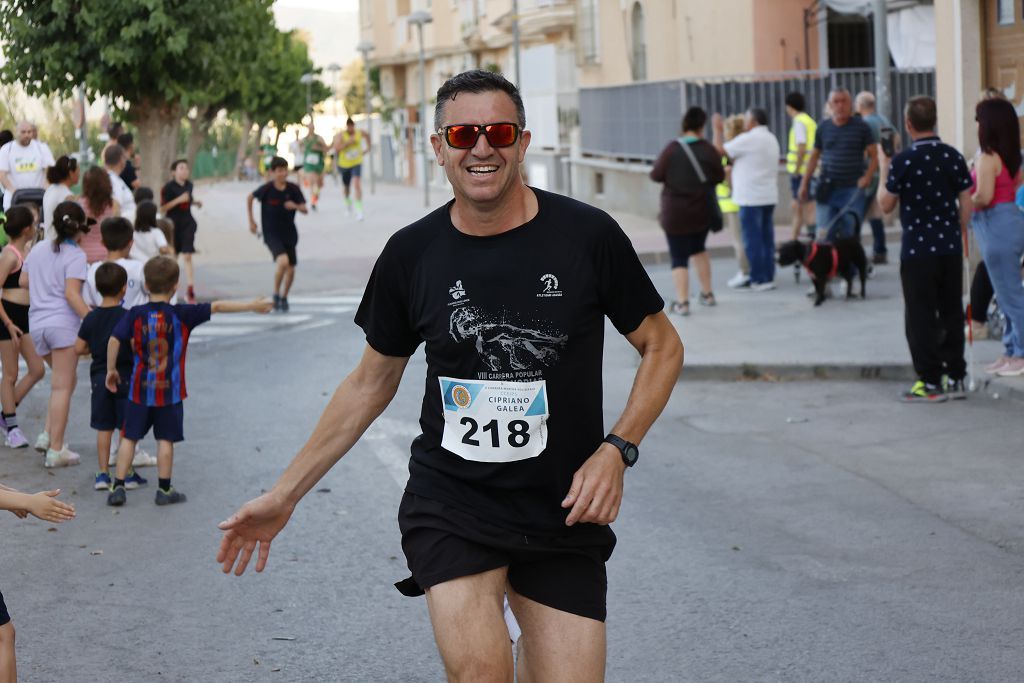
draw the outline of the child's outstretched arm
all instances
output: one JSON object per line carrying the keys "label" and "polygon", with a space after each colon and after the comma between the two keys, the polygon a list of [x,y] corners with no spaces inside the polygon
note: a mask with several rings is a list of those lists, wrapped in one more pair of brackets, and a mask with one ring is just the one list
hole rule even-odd
{"label": "child's outstretched arm", "polygon": [[247,302],[223,301],[214,301],[211,305],[211,313],[237,313],[246,312],[269,313],[272,309],[273,305],[270,299],[263,297]]}
{"label": "child's outstretched arm", "polygon": [[60,493],[60,489],[29,494],[19,492],[4,486],[0,488],[0,509],[5,509],[13,512],[20,517],[24,517],[26,512],[44,521],[56,523],[70,520],[75,518],[75,509],[73,505],[55,499]]}

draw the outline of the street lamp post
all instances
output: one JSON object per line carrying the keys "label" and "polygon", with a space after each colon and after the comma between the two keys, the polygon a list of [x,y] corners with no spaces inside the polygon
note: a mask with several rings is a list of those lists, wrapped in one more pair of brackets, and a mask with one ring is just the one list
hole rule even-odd
{"label": "street lamp post", "polygon": [[338,98],[339,100],[338,74],[342,67],[336,63],[332,63],[325,69],[332,74],[333,106],[333,115],[335,119],[337,119],[338,113]]}
{"label": "street lamp post", "polygon": [[300,82],[306,85],[306,109],[312,122],[311,84],[315,79],[315,75],[312,73],[304,73],[300,79]]}
{"label": "street lamp post", "polygon": [[427,169],[428,159],[426,150],[427,136],[426,129],[427,111],[424,46],[423,41],[423,25],[432,22],[432,16],[424,10],[417,10],[409,15],[407,21],[416,26],[417,31],[419,54],[420,84],[420,152],[422,160],[425,207],[430,207],[429,190],[429,183]]}
{"label": "street lamp post", "polygon": [[513,41],[513,48],[515,64],[514,71],[515,84],[517,88],[522,89],[520,67],[520,34],[519,19],[518,0],[512,0],[512,19]]}
{"label": "street lamp post", "polygon": [[373,129],[372,116],[371,86],[370,75],[369,54],[374,49],[374,45],[368,41],[361,41],[357,46],[356,50],[361,53],[364,65],[366,82],[365,87],[365,107],[367,119],[368,135],[370,146],[370,151],[367,157],[370,193],[375,194],[375,185],[373,161],[373,146],[372,133]]}

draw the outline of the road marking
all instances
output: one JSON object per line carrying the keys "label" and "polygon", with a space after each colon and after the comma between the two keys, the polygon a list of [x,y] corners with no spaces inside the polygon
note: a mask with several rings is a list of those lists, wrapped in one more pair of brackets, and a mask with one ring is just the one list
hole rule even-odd
{"label": "road marking", "polygon": [[289,304],[296,305],[296,304],[305,305],[310,304],[315,305],[330,304],[337,305],[341,304],[358,305],[362,299],[362,295],[348,295],[336,296],[326,295],[324,296],[290,296],[288,300]]}

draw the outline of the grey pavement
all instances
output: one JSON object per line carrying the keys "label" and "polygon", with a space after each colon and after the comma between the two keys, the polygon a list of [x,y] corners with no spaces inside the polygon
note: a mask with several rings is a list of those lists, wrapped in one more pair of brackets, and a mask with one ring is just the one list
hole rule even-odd
{"label": "grey pavement", "polygon": [[[628,473],[625,503],[615,528],[620,541],[609,565],[609,682],[802,681],[1013,681],[1024,666],[1021,639],[1024,468],[1019,467],[1021,432],[1018,407],[983,396],[938,406],[901,405],[891,399],[901,385],[890,382],[688,382],[683,378],[663,416],[644,442],[639,466]],[[363,342],[348,313],[336,320],[318,329],[280,328],[207,340],[189,354],[186,441],[176,452],[175,485],[189,495],[189,503],[165,509],[152,505],[153,485],[131,493],[123,510],[105,507],[105,494],[90,490],[93,450],[85,420],[89,399],[81,390],[74,399],[70,440],[88,460],[82,467],[47,472],[33,452],[0,450],[0,481],[28,490],[61,486],[78,508],[78,520],[59,526],[1,517],[0,584],[18,629],[18,654],[23,680],[43,682],[112,679],[130,681],[442,681],[424,601],[400,596],[391,584],[406,575],[395,516],[422,393],[423,354],[414,356],[394,403],[354,450],[314,488],[274,546],[264,574],[224,577],[213,560],[220,534],[214,526],[242,502],[269,487],[305,439],[338,381],[357,361]],[[610,424],[625,401],[636,363],[633,350],[616,340],[605,351],[605,416]],[[31,393],[21,412],[31,437],[41,424],[46,391]]]}

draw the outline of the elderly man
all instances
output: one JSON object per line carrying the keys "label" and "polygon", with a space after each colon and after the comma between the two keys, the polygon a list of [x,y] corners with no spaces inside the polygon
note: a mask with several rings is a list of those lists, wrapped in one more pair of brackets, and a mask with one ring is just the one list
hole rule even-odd
{"label": "elderly man", "polygon": [[121,216],[134,223],[136,210],[136,204],[132,190],[121,177],[127,162],[127,155],[124,148],[117,144],[107,146],[103,154],[104,165],[110,178],[114,199],[119,203],[121,210]]}
{"label": "elderly man", "polygon": [[18,189],[37,188],[43,189],[46,184],[45,178],[47,169],[55,164],[52,153],[46,145],[35,139],[35,127],[31,122],[23,121],[16,126],[15,139],[0,148],[0,182],[4,189],[3,207],[5,211],[11,206],[14,194]]}
{"label": "elderly man", "polygon": [[[873,264],[884,264],[888,262],[884,223],[882,219],[882,212],[875,195],[878,188],[879,175],[876,173],[873,177],[872,185],[868,188],[868,198],[866,206],[866,217],[870,224],[873,236]],[[895,127],[885,115],[877,112],[875,96],[871,92],[863,91],[856,95],[855,102],[855,110],[870,128],[875,142],[880,144],[882,131],[887,129],[893,132],[894,138],[894,143],[898,143],[899,137],[895,132]]]}
{"label": "elderly man", "polygon": [[[839,237],[851,238],[863,219],[867,191],[878,168],[876,145],[869,126],[862,119],[853,116],[851,95],[844,87],[830,91],[828,103],[832,118],[820,121],[814,144],[814,149],[808,162],[799,190],[799,201],[807,201],[809,197],[809,184],[820,162],[822,169],[816,194],[818,238],[829,242]],[[865,165],[865,156],[869,161]]]}

